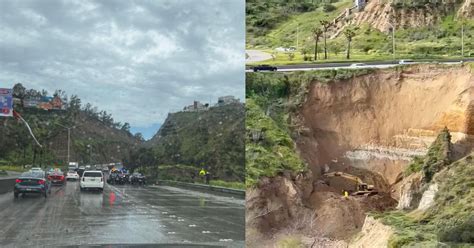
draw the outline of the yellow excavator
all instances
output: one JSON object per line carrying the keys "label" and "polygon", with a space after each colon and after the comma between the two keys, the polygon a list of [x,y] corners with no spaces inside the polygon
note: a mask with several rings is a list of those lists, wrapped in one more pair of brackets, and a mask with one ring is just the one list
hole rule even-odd
{"label": "yellow excavator", "polygon": [[365,196],[374,195],[378,193],[379,192],[375,190],[374,185],[370,185],[366,183],[365,183],[358,177],[347,173],[341,172],[331,172],[329,173],[323,174],[323,177],[328,178],[326,179],[337,177],[339,177],[355,182],[355,188],[353,189],[343,189],[351,192],[351,195],[363,195]]}

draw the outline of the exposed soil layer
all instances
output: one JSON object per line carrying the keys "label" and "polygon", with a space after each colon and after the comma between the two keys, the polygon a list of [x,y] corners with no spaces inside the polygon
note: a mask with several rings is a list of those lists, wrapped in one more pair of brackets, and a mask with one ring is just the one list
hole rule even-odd
{"label": "exposed soil layer", "polygon": [[[396,70],[378,70],[372,73],[342,81],[325,83],[313,82],[299,116],[308,131],[297,139],[297,144],[302,156],[309,164],[317,179],[327,168],[353,166],[379,173],[392,184],[408,162],[405,158],[417,153],[423,154],[437,132],[446,126],[452,132],[460,133],[457,141],[453,135],[453,142],[459,144],[468,142],[470,135],[474,134],[472,124],[472,98],[474,77],[467,67],[445,67],[422,65]],[[382,163],[373,163],[374,159],[389,162],[398,168],[393,170]],[[367,147],[372,147],[365,153],[346,154],[359,150],[365,151]],[[458,151],[471,146],[460,146]],[[464,154],[470,151],[463,150]]]}
{"label": "exposed soil layer", "polygon": [[338,28],[341,29],[350,24],[360,25],[366,23],[383,32],[388,31],[391,23],[395,22],[396,28],[430,27],[440,22],[442,17],[455,12],[458,18],[472,18],[474,15],[474,2],[471,0],[465,0],[461,2],[453,0],[445,1],[444,3],[437,6],[433,5],[427,5],[417,8],[393,8],[390,2],[383,0],[370,0],[367,4],[363,11],[354,13],[353,18],[347,23]]}

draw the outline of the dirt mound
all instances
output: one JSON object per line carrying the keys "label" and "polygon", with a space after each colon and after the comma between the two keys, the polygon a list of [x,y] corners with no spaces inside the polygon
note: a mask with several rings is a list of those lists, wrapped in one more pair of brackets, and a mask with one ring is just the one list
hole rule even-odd
{"label": "dirt mound", "polygon": [[256,188],[247,190],[246,199],[246,226],[250,228],[254,228],[265,235],[271,235],[294,224],[296,219],[301,216],[310,214],[311,210],[305,207],[304,200],[308,198],[313,189],[312,186],[312,179],[311,174],[300,174],[293,176],[289,173],[277,176],[272,178],[262,178]]}
{"label": "dirt mound", "polygon": [[[396,28],[405,28],[428,27],[432,26],[440,22],[443,17],[454,12],[458,4],[455,0],[447,1],[440,5],[428,4],[423,6],[406,8],[401,7],[397,8],[392,7],[392,1],[380,0],[373,0],[368,2],[363,11],[354,13],[352,19],[343,26],[338,27],[338,30],[342,30],[347,24],[352,24],[359,25],[366,23],[375,28],[383,32],[389,31],[390,23],[395,22]],[[474,14],[474,9],[472,0],[464,0],[456,15],[459,17],[471,18]]]}
{"label": "dirt mound", "polygon": [[316,232],[321,235],[327,237],[339,239],[346,239],[359,231],[362,227],[365,216],[364,211],[359,202],[355,197],[350,197],[346,199],[340,194],[338,194],[331,192],[316,192],[312,194],[310,201],[311,206],[316,212],[315,224],[317,228]]}
{"label": "dirt mound", "polygon": [[[425,130],[437,132],[446,126],[452,131],[472,135],[471,114],[471,97],[473,90],[474,75],[465,67],[444,67],[423,65],[425,66],[414,66],[400,70],[379,70],[369,74],[340,81],[325,83],[315,82],[311,85],[305,102],[301,109],[299,118],[303,120],[303,125],[308,131],[296,141],[302,156],[309,164],[316,178],[320,176],[326,165],[330,167],[336,164],[340,164],[346,152],[370,145],[374,146],[412,149],[412,147],[397,147],[404,143],[399,141],[400,135],[406,134],[409,129]],[[384,168],[376,169],[372,166],[366,168],[380,173],[386,178],[396,179],[405,166],[399,166],[399,170],[386,170],[387,174],[383,174]],[[426,139],[425,133],[420,132],[419,139]],[[418,138],[414,135],[412,139]]]}
{"label": "dirt mound", "polygon": [[349,248],[362,248],[383,247],[388,247],[388,241],[390,237],[394,232],[392,228],[388,226],[384,225],[379,221],[371,217],[367,216],[364,222],[363,228],[361,233],[356,237],[354,241],[349,244]]}

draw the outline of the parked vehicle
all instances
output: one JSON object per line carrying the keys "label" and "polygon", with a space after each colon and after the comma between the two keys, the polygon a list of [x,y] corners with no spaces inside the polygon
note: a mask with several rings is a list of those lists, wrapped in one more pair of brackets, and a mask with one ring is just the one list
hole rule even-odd
{"label": "parked vehicle", "polygon": [[69,170],[71,171],[68,171],[66,176],[66,180],[73,180],[75,181],[80,179],[80,177],[78,173],[76,172],[78,171],[73,170]]}
{"label": "parked vehicle", "polygon": [[41,171],[30,171],[21,174],[16,180],[14,187],[14,198],[18,198],[19,194],[35,193],[43,195],[46,199],[47,195],[50,191],[51,184],[46,176],[45,172]]}
{"label": "parked vehicle", "polygon": [[93,171],[89,170],[85,170],[81,178],[80,185],[80,189],[81,191],[89,189],[96,189],[100,191],[103,191],[104,187],[104,182],[103,173],[100,171],[95,170]]}
{"label": "parked vehicle", "polygon": [[136,172],[130,176],[130,180],[129,180],[132,185],[136,184],[141,185],[145,185],[146,181],[146,179],[144,175],[140,173]]}
{"label": "parked vehicle", "polygon": [[66,180],[65,179],[64,173],[60,170],[59,169],[55,169],[55,170],[51,172],[48,176],[48,178],[51,182],[53,184],[59,184],[64,185]]}

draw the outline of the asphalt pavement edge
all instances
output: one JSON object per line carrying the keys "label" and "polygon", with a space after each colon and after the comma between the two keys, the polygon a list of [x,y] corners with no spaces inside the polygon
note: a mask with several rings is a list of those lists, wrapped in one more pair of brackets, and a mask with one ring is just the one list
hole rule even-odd
{"label": "asphalt pavement edge", "polygon": [[245,200],[245,190],[242,190],[210,185],[193,183],[189,183],[176,181],[164,180],[159,180],[157,185],[165,185],[170,186],[181,187],[194,190],[210,192],[211,191],[229,194],[241,197]]}

